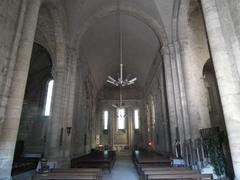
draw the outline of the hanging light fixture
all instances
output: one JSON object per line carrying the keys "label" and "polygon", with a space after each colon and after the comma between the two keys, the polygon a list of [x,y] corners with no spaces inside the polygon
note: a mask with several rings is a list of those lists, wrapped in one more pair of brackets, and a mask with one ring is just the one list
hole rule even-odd
{"label": "hanging light fixture", "polygon": [[116,79],[115,79],[111,76],[109,75],[107,80],[106,80],[107,82],[116,86],[122,86],[120,87],[128,86],[134,84],[137,79],[137,77],[135,77],[131,78],[131,74],[128,74],[124,80],[123,75],[123,56],[122,39],[122,33],[121,24],[120,7],[120,0],[118,0],[118,14],[119,20],[118,18],[119,22],[119,53],[120,65],[119,69],[120,67],[120,77],[119,77]]}

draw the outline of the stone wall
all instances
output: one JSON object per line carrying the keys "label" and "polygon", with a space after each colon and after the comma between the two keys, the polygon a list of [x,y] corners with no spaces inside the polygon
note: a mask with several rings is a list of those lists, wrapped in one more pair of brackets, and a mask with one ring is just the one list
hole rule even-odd
{"label": "stone wall", "polygon": [[155,59],[155,63],[151,70],[154,73],[149,74],[148,80],[146,84],[145,91],[143,104],[145,107],[144,111],[145,115],[144,114],[145,119],[143,119],[145,127],[142,128],[149,130],[144,132],[145,140],[146,138],[145,145],[149,141],[151,141],[155,149],[159,152],[165,153],[171,151],[171,143],[169,117],[167,106],[166,92],[165,77],[162,59],[159,53]]}
{"label": "stone wall", "polygon": [[91,74],[86,63],[81,62],[78,66],[77,74],[78,74],[76,81],[76,87],[75,100],[74,115],[72,123],[72,132],[71,153],[71,157],[77,157],[90,151],[91,148],[94,148],[95,142],[96,125],[95,110],[96,103],[95,98],[96,97],[95,86],[91,76]]}
{"label": "stone wall", "polygon": [[[183,24],[179,24],[179,35],[182,52],[181,54],[182,58],[183,72],[185,86],[187,97],[187,101],[189,113],[191,135],[192,139],[199,137],[199,129],[204,128],[210,127],[210,120],[208,108],[208,94],[207,90],[204,85],[203,72],[203,67],[206,62],[210,57],[207,41],[205,28],[204,26],[203,17],[200,6],[199,2],[194,0],[189,2],[189,10],[184,12],[187,13],[187,18],[185,22],[186,23],[183,28]],[[184,22],[180,19],[184,17],[179,17],[179,22]]]}

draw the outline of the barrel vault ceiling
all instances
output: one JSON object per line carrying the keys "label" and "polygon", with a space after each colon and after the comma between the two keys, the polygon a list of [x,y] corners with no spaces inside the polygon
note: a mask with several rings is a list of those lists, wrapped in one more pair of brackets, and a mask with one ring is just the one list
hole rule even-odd
{"label": "barrel vault ceiling", "polygon": [[[63,0],[68,20],[68,24],[69,32],[71,36],[70,41],[73,42],[78,41],[77,48],[79,52],[81,59],[89,64],[91,72],[98,88],[102,88],[105,83],[108,75],[116,76],[119,72],[119,43],[118,34],[119,28],[118,17],[116,12],[117,2],[116,0]],[[120,0],[121,8],[121,27],[123,35],[123,53],[124,75],[129,74],[129,73],[138,78],[137,84],[135,86],[143,87],[145,83],[151,66],[159,50],[160,46],[159,39],[151,28],[148,23],[156,22],[163,25],[167,38],[171,40],[171,24],[173,4],[173,0]],[[149,20],[149,22],[142,20],[135,15],[136,10],[147,16]]]}

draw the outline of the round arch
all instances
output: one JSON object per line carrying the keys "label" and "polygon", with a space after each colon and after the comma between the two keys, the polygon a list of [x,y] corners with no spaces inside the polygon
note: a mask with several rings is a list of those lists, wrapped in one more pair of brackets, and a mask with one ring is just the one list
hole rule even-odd
{"label": "round arch", "polygon": [[[47,21],[53,22],[52,23],[53,29],[43,29],[43,31],[38,31],[38,37],[36,37],[36,42],[42,45],[43,46],[50,52],[53,64],[53,69],[61,69],[65,67],[67,63],[66,59],[66,50],[65,35],[64,33],[66,28],[65,27],[66,25],[62,22],[66,22],[64,20],[65,15],[64,17],[65,12],[60,4],[55,4],[46,0],[41,3],[39,14],[39,18],[40,17],[41,9],[45,8],[49,14],[45,17],[51,19]],[[48,34],[55,36],[52,38],[54,42],[50,42],[49,38],[44,38],[44,33],[50,33]],[[37,30],[39,30],[38,28],[37,26]]]}

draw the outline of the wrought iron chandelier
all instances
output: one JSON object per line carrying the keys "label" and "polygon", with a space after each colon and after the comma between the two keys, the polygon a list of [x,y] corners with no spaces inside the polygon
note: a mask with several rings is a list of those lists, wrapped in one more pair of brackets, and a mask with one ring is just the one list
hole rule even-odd
{"label": "wrought iron chandelier", "polygon": [[119,51],[120,67],[120,77],[119,77],[116,79],[115,79],[111,76],[109,75],[107,80],[106,80],[107,82],[116,86],[120,86],[123,87],[128,86],[134,84],[137,79],[137,77],[135,77],[131,78],[131,74],[128,74],[124,80],[123,73],[123,56],[122,39],[122,34],[121,23],[120,6],[120,0],[118,0],[118,9],[119,31]]}

